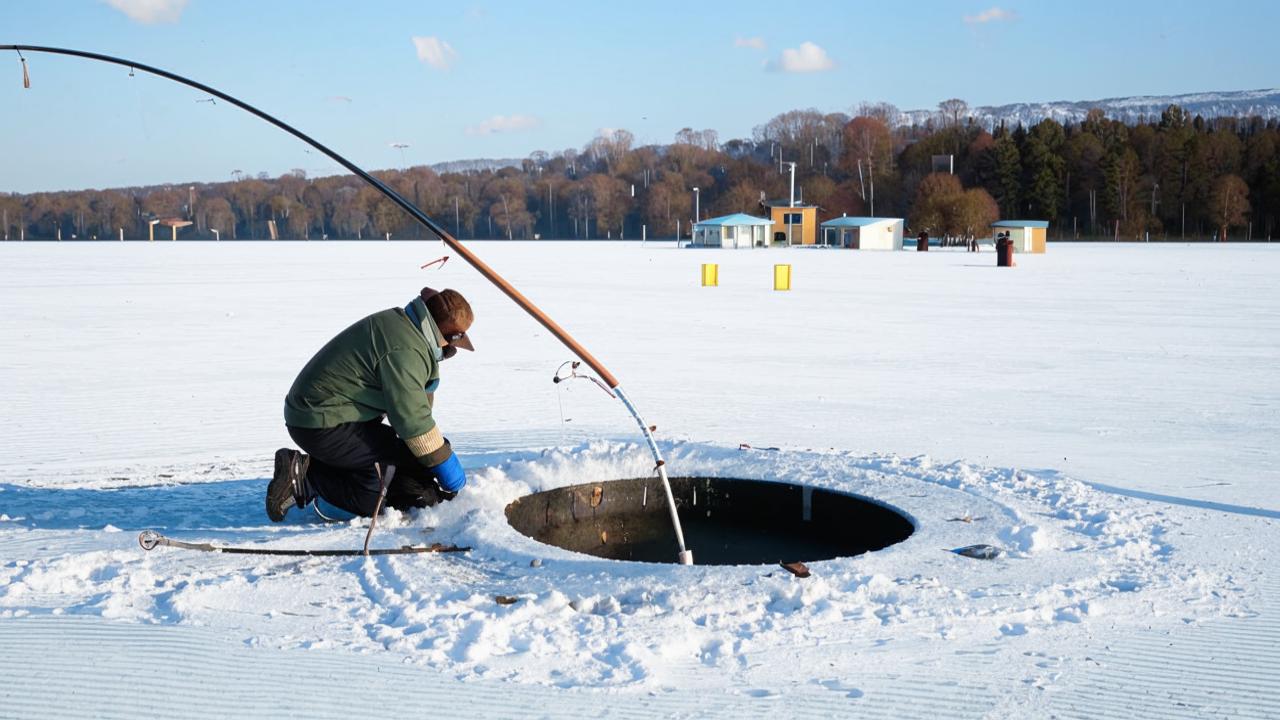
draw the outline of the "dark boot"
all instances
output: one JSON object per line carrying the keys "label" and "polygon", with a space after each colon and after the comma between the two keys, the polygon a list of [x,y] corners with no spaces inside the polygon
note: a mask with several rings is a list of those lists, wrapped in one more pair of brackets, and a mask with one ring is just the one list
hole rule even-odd
{"label": "dark boot", "polygon": [[267,488],[266,499],[266,510],[269,517],[273,522],[281,522],[291,507],[304,507],[307,500],[305,489],[305,479],[310,457],[290,448],[282,448],[275,453],[273,477]]}

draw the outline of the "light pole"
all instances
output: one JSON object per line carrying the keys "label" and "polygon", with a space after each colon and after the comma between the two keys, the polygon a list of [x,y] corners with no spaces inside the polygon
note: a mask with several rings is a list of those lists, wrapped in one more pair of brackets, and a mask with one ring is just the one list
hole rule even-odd
{"label": "light pole", "polygon": [[795,191],[795,174],[796,162],[788,162],[790,169],[790,195],[788,207],[788,212],[786,213],[787,227],[787,242],[789,246],[793,244],[793,236],[794,213],[789,211],[796,206]]}
{"label": "light pole", "polygon": [[692,187],[693,191],[695,195],[695,222],[700,222],[700,189],[697,187]]}
{"label": "light pole", "polygon": [[401,160],[401,168],[404,169],[405,165],[404,153],[404,149],[410,147],[410,145],[403,143],[396,142],[390,144],[390,147],[398,149],[400,154]]}

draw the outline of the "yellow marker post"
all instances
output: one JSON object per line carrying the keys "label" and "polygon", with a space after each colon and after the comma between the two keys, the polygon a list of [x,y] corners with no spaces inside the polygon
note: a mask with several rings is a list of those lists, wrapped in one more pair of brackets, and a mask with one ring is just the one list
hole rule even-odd
{"label": "yellow marker post", "polygon": [[718,264],[701,264],[701,285],[704,287],[718,287]]}
{"label": "yellow marker post", "polygon": [[774,266],[774,291],[789,291],[791,288],[791,265],[787,264],[778,264]]}

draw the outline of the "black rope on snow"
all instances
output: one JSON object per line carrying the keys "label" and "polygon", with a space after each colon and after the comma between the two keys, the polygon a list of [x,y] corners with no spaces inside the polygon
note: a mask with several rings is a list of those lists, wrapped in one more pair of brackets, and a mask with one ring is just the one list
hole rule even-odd
{"label": "black rope on snow", "polygon": [[229,547],[204,543],[187,542],[169,538],[153,530],[145,530],[139,534],[138,541],[141,547],[148,552],[160,546],[205,552],[224,554],[306,557],[344,557],[452,553],[465,553],[471,551],[472,547],[462,547],[437,543],[427,546],[402,546],[394,548],[361,549],[304,549],[248,547]]}

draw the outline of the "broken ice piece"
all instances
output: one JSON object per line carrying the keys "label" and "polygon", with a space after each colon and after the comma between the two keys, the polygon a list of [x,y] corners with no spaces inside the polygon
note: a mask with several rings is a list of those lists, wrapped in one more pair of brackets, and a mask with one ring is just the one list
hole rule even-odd
{"label": "broken ice piece", "polygon": [[810,576],[810,571],[804,563],[798,561],[794,562],[781,562],[780,566],[799,578],[806,578]]}

